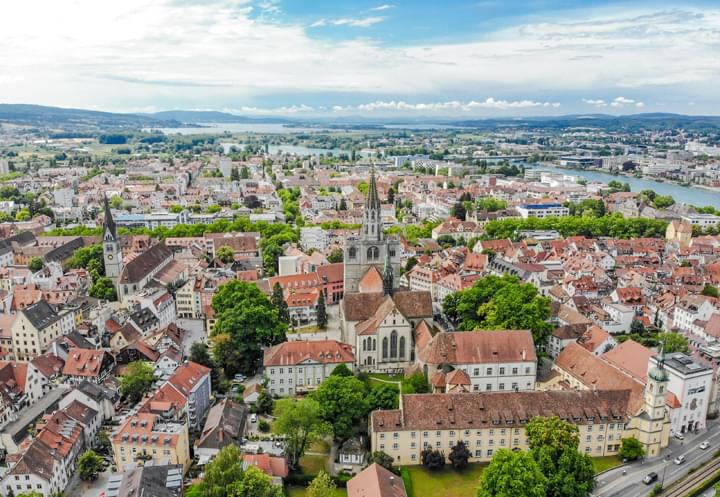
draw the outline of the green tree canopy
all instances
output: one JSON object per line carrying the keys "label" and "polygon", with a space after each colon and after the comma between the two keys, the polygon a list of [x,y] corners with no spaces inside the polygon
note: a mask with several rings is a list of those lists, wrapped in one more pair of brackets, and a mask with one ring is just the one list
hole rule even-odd
{"label": "green tree canopy", "polygon": [[151,364],[145,361],[137,361],[129,363],[125,374],[120,377],[120,390],[123,396],[132,404],[136,404],[150,388],[155,381],[155,377],[153,373],[153,368]]}
{"label": "green tree canopy", "polygon": [[644,456],[645,452],[643,446],[640,441],[633,437],[623,438],[621,444],[619,452],[620,457],[626,460],[631,461],[636,460]]}
{"label": "green tree canopy", "polygon": [[275,412],[277,418],[273,426],[273,432],[284,436],[286,453],[288,457],[288,464],[290,468],[297,469],[300,459],[308,447],[319,438],[332,432],[332,426],[323,419],[319,403],[315,399],[307,398],[298,400],[286,398],[276,401]]}
{"label": "green tree canopy", "polygon": [[323,381],[316,391],[311,396],[318,402],[322,418],[332,426],[335,437],[339,439],[344,439],[352,436],[360,420],[367,415],[369,407],[365,384],[354,376],[335,376],[331,375]]}
{"label": "green tree canopy", "polygon": [[96,478],[98,473],[103,470],[103,458],[97,454],[92,450],[86,450],[83,454],[78,457],[77,464],[78,475],[83,481],[88,481]]}
{"label": "green tree canopy", "polygon": [[399,405],[399,389],[395,384],[385,383],[375,383],[370,386],[370,390],[367,397],[369,406],[369,412],[376,410],[384,410],[397,409]]}
{"label": "green tree canopy", "polygon": [[225,263],[231,263],[234,259],[234,250],[230,247],[225,245],[218,248],[216,252],[216,258]]}
{"label": "green tree canopy", "polygon": [[546,491],[547,480],[537,463],[529,453],[523,451],[513,452],[502,448],[494,456],[488,467],[483,471],[480,481],[477,497],[546,497]]}
{"label": "green tree canopy", "polygon": [[34,257],[29,261],[28,265],[28,269],[31,271],[36,272],[40,270],[44,267],[44,262],[42,258],[38,257]]}
{"label": "green tree canopy", "polygon": [[213,351],[216,363],[225,370],[226,376],[231,377],[238,371],[248,374],[254,373],[262,356],[262,347],[282,343],[286,338],[287,325],[281,321],[279,312],[270,301],[255,285],[237,280],[233,280],[220,287],[213,298],[212,305],[217,317],[216,323],[211,335],[214,344]]}
{"label": "green tree canopy", "polygon": [[330,477],[325,471],[321,471],[312,481],[308,487],[306,495],[309,497],[336,497],[336,485]]}
{"label": "green tree canopy", "polygon": [[576,450],[579,445],[579,431],[577,426],[567,422],[556,416],[548,417],[543,417],[539,416],[533,418],[526,426],[525,432],[528,439],[529,449],[534,449],[544,447],[552,447],[559,451],[569,448]]}
{"label": "green tree canopy", "polygon": [[321,329],[325,329],[327,326],[328,319],[325,301],[324,292],[321,290],[319,294],[316,312],[317,318],[317,326]]}
{"label": "green tree canopy", "polygon": [[328,262],[333,263],[338,263],[343,262],[344,258],[344,255],[342,249],[337,248],[332,250],[330,254],[327,257]]}
{"label": "green tree canopy", "polygon": [[658,342],[662,343],[664,353],[671,353],[678,352],[685,353],[689,353],[690,351],[688,340],[681,334],[677,332],[663,332],[658,337]]}
{"label": "green tree canopy", "polygon": [[104,277],[100,277],[94,281],[94,282],[88,291],[90,297],[111,301],[115,301],[117,298],[115,286],[110,278]]}
{"label": "green tree canopy", "polygon": [[416,372],[402,380],[402,394],[423,393],[430,393],[430,385],[422,372]]}
{"label": "green tree canopy", "polygon": [[242,463],[242,455],[237,445],[231,444],[219,451],[215,458],[205,466],[204,479],[192,491],[199,497],[283,497],[282,486],[272,485],[270,477],[259,469],[252,466],[243,472]]}
{"label": "green tree canopy", "polygon": [[521,283],[517,277],[506,275],[501,277],[490,275],[476,281],[470,288],[448,295],[443,302],[443,308],[448,317],[462,330],[491,329],[531,329],[537,347],[544,342],[553,327],[547,321],[550,317],[551,312],[549,299],[538,294],[537,290],[532,284]]}

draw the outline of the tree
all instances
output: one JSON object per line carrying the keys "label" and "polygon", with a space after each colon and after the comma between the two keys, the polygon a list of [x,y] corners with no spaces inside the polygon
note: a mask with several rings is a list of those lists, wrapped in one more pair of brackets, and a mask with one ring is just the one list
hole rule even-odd
{"label": "tree", "polygon": [[87,481],[94,480],[99,472],[103,470],[103,458],[95,453],[93,450],[87,450],[81,455],[80,455],[77,461],[77,468],[80,479]]}
{"label": "tree", "polygon": [[320,473],[313,479],[308,488],[306,493],[307,497],[334,497],[336,494],[336,485],[330,477],[325,471],[320,471]]}
{"label": "tree", "polygon": [[22,222],[30,220],[32,216],[28,208],[24,208],[18,210],[15,215],[15,220],[19,222]]}
{"label": "tree", "polygon": [[338,208],[338,210],[344,211],[347,210],[347,204],[345,198],[341,198]]}
{"label": "tree", "polygon": [[234,251],[230,246],[225,245],[218,248],[216,252],[216,257],[224,263],[228,263],[233,262],[234,258]]}
{"label": "tree", "polygon": [[423,373],[417,372],[403,379],[402,384],[402,394],[423,393],[430,393],[430,387],[428,382]]}
{"label": "tree", "polygon": [[285,322],[289,322],[289,311],[287,303],[284,297],[284,293],[282,288],[279,283],[275,283],[270,300],[272,304],[278,311],[281,319]]}
{"label": "tree", "polygon": [[283,487],[279,485],[274,485],[269,475],[265,474],[262,470],[254,466],[250,466],[244,472],[241,480],[230,487],[231,497],[284,497]]}
{"label": "tree", "polygon": [[418,259],[414,256],[412,256],[407,259],[405,267],[405,272],[409,272],[412,268],[416,266],[418,262]]}
{"label": "tree", "polygon": [[324,293],[321,289],[319,294],[316,312],[317,314],[317,325],[320,329],[324,329],[327,327],[327,323],[328,319],[327,314]]}
{"label": "tree", "polygon": [[399,390],[396,385],[388,383],[377,383],[371,385],[368,396],[369,412],[376,410],[384,410],[397,409],[399,404]]}
{"label": "tree", "polygon": [[557,416],[547,417],[538,416],[533,418],[527,425],[525,432],[528,439],[529,449],[534,449],[548,446],[553,447],[560,451],[564,450],[568,448],[577,449],[579,442],[579,431],[577,426],[563,420]]}
{"label": "tree", "polygon": [[639,334],[643,334],[645,331],[645,327],[642,321],[635,319],[631,322],[630,328],[630,332],[632,333]]}
{"label": "tree", "polygon": [[115,286],[110,278],[104,277],[100,277],[95,280],[93,284],[88,291],[88,295],[94,298],[111,301],[115,301],[117,298]]}
{"label": "tree", "polygon": [[505,275],[501,277],[490,275],[476,281],[472,287],[448,295],[443,302],[443,309],[448,318],[455,323],[458,329],[467,330],[496,329],[528,329],[532,331],[535,343],[538,347],[545,342],[552,328],[547,321],[550,317],[550,302],[548,298],[539,295],[537,289],[531,284],[522,282],[515,276]]}
{"label": "tree", "polygon": [[351,436],[359,422],[368,412],[369,405],[366,393],[366,387],[364,383],[354,376],[331,376],[325,379],[312,395],[313,399],[318,402],[322,419],[329,423],[332,427],[335,437],[339,439],[345,439]]}
{"label": "tree", "polygon": [[272,412],[274,404],[273,398],[272,398],[265,387],[260,392],[257,400],[255,404],[256,412],[258,414],[269,414]]}
{"label": "tree", "polygon": [[628,438],[623,438],[621,444],[619,452],[620,457],[628,461],[633,461],[643,457],[645,453],[642,445],[639,440],[633,437]]}
{"label": "tree", "polygon": [[393,457],[383,451],[376,451],[371,453],[370,457],[368,459],[368,464],[375,463],[396,474],[400,471],[393,465],[394,461]]}
{"label": "tree", "polygon": [[537,463],[529,453],[523,451],[513,452],[502,448],[494,456],[488,467],[483,471],[476,497],[546,497],[546,488],[547,480],[541,471]]}
{"label": "tree", "polygon": [[242,166],[240,173],[240,178],[243,179],[249,179],[250,175],[249,170],[247,166]]}
{"label": "tree", "polygon": [[546,490],[546,497],[584,497],[595,488],[594,468],[591,459],[586,455],[578,452],[579,440],[579,431],[576,425],[567,422],[556,416],[550,417],[534,417],[525,428],[531,454],[543,473],[548,479]]}
{"label": "tree", "polygon": [[203,497],[230,497],[230,491],[243,477],[242,460],[239,448],[235,444],[230,444],[219,451],[215,458],[206,465],[204,469],[204,478],[199,484],[199,495]]}
{"label": "tree", "polygon": [[467,212],[465,207],[463,203],[461,202],[456,202],[453,207],[452,210],[452,214],[456,218],[462,221],[465,221],[466,219]]}
{"label": "tree", "polygon": [[445,464],[445,454],[438,449],[434,450],[427,446],[421,453],[421,461],[423,465],[428,469],[434,470],[435,469],[442,469]]}
{"label": "tree", "polygon": [[231,169],[231,173],[230,177],[231,181],[239,181],[240,179],[240,175],[238,170],[237,167],[233,166]]}
{"label": "tree", "polygon": [[123,205],[123,201],[121,197],[117,195],[115,195],[111,197],[110,201],[110,205],[113,209],[117,210],[121,209]]}
{"label": "tree", "polygon": [[705,284],[705,285],[701,293],[702,295],[707,296],[718,298],[720,298],[720,293],[717,288],[709,284]]}
{"label": "tree", "polygon": [[686,354],[690,352],[688,341],[683,335],[677,332],[667,332],[659,334],[658,338],[658,342],[662,343],[664,353],[672,353],[677,352],[686,353]]}
{"label": "tree", "polygon": [[42,258],[38,257],[34,257],[29,261],[28,265],[28,269],[31,271],[36,272],[40,270],[44,267],[44,262]]}
{"label": "tree", "polygon": [[330,254],[327,257],[328,262],[333,263],[338,263],[343,262],[344,258],[344,255],[342,250],[337,248],[332,250]]}
{"label": "tree", "polygon": [[307,398],[299,400],[286,398],[277,401],[275,409],[276,420],[273,426],[273,431],[278,434],[283,435],[285,439],[285,448],[288,459],[288,464],[291,469],[297,469],[300,460],[306,449],[320,437],[332,432],[332,427],[323,420],[319,403],[315,399]]}
{"label": "tree", "polygon": [[200,342],[194,342],[191,346],[189,359],[193,362],[213,369],[214,365],[210,353],[209,348],[206,343]]}
{"label": "tree", "polygon": [[153,368],[150,363],[143,361],[135,361],[128,365],[126,374],[121,376],[120,385],[120,390],[123,396],[132,404],[136,404],[150,388],[155,380]]}
{"label": "tree", "polygon": [[104,429],[99,431],[98,436],[98,443],[97,447],[100,453],[109,453],[111,449],[111,442],[109,434],[107,430]]}
{"label": "tree", "polygon": [[243,200],[243,204],[249,209],[256,209],[262,206],[262,203],[256,195],[246,195]]}
{"label": "tree", "polygon": [[353,376],[353,372],[349,369],[345,363],[340,363],[334,368],[330,374],[332,376],[337,376],[346,377]]}
{"label": "tree", "polygon": [[287,325],[281,319],[279,311],[263,293],[253,284],[237,280],[231,280],[220,287],[213,298],[212,305],[218,319],[210,336],[213,343],[213,353],[216,364],[224,369],[228,378],[238,372],[253,374],[262,358],[262,348],[280,343],[286,340]]}
{"label": "tree", "polygon": [[468,461],[471,455],[464,442],[459,440],[452,448],[448,458],[455,469],[464,469],[468,465]]}

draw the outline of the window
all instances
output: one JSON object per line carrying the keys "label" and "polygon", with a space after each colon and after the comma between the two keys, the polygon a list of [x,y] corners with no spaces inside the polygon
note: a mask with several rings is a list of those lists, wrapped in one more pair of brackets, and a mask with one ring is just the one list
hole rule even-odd
{"label": "window", "polygon": [[492,389],[492,385],[488,383],[487,385],[486,383],[486,391],[490,391]]}
{"label": "window", "polygon": [[396,439],[400,438],[399,437],[399,433],[398,432],[394,432],[393,434],[393,438]]}
{"label": "window", "polygon": [[348,251],[348,256],[351,260],[352,259],[356,258],[357,253],[357,249],[354,247],[350,247]]}
{"label": "window", "polygon": [[416,454],[412,454],[411,456],[411,460],[415,461],[417,459],[417,455]]}
{"label": "window", "polygon": [[511,385],[511,389],[514,390],[518,390],[518,384],[517,382],[513,382]]}
{"label": "window", "polygon": [[394,329],[391,333],[390,340],[390,357],[392,358],[396,358],[397,356],[398,334]]}
{"label": "window", "polygon": [[517,375],[518,373],[518,369],[519,368],[516,367],[512,368],[512,373],[513,375]]}
{"label": "window", "polygon": [[441,448],[441,441],[437,440],[439,441],[436,441],[436,448]]}
{"label": "window", "polygon": [[375,260],[379,258],[379,250],[376,246],[372,246],[368,248],[367,252],[367,256],[368,260]]}
{"label": "window", "polygon": [[386,337],[383,338],[382,347],[382,357],[383,359],[387,359],[388,357],[388,338]]}
{"label": "window", "polygon": [[411,432],[411,438],[416,438],[416,432],[412,431],[414,432]]}
{"label": "window", "polygon": [[504,375],[505,373],[505,369],[504,367],[500,367],[499,370],[499,375]]}
{"label": "window", "polygon": [[427,431],[423,432],[423,437],[428,437],[429,435]]}
{"label": "window", "polygon": [[399,342],[400,346],[399,357],[402,359],[406,358],[405,357],[405,337],[400,337],[400,341]]}
{"label": "window", "polygon": [[488,367],[486,371],[487,376],[492,375],[492,368],[490,367]]}
{"label": "window", "polygon": [[455,437],[455,433],[454,431],[450,431],[449,434],[450,437]]}
{"label": "window", "polygon": [[398,450],[399,446],[398,443],[394,443],[393,446],[393,450]]}
{"label": "window", "polygon": [[498,389],[502,391],[506,388],[503,387],[505,387],[504,383],[499,383],[499,385]]}

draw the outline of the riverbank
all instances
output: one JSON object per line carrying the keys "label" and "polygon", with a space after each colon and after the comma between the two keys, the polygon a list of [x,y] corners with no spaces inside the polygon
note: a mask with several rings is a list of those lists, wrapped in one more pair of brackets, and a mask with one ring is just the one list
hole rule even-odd
{"label": "riverbank", "polygon": [[703,185],[692,185],[688,186],[675,181],[665,180],[661,181],[645,178],[638,178],[631,174],[621,173],[614,174],[599,168],[574,168],[555,165],[537,164],[531,167],[561,174],[573,173],[589,181],[598,181],[606,184],[614,180],[629,184],[632,191],[637,192],[648,189],[655,191],[658,195],[671,195],[677,202],[700,207],[711,206],[720,209],[720,189]]}

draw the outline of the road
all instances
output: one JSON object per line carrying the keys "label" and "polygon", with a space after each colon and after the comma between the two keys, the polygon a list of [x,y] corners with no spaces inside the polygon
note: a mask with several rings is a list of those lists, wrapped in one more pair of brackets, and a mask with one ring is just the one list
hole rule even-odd
{"label": "road", "polygon": [[[601,475],[598,479],[598,485],[593,495],[597,497],[646,497],[653,485],[644,485],[641,480],[644,476],[651,472],[656,472],[659,476],[658,483],[664,477],[664,487],[686,475],[689,470],[711,459],[716,450],[720,449],[720,422],[714,421],[708,421],[708,429],[703,431],[696,435],[686,434],[683,442],[672,438],[669,447],[663,450],[663,457],[643,462],[636,462],[626,465],[627,475],[622,474],[623,468],[614,469]],[[680,465],[674,464],[673,459],[680,455],[685,455],[687,461]],[[699,445],[706,440],[710,442],[710,448],[703,450],[699,449]]]}

